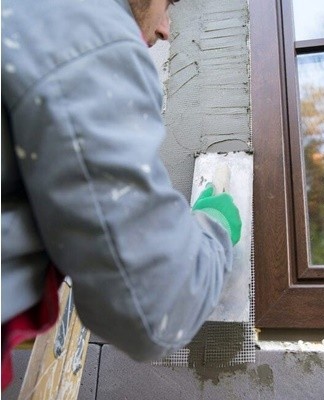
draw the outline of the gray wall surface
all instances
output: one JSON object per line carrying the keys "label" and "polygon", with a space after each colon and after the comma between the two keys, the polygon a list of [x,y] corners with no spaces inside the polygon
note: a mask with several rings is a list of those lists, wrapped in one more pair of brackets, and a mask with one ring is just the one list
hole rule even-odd
{"label": "gray wall surface", "polygon": [[[108,345],[91,344],[88,350],[86,366],[84,371],[78,399],[85,400],[215,400],[324,400],[324,353],[283,352],[257,351],[256,363],[238,366],[226,369],[207,368],[189,369],[182,367],[164,367],[137,363],[129,359],[124,355]],[[30,352],[25,350],[16,350],[14,354],[14,361],[16,378],[14,383],[2,396],[2,400],[13,400],[17,399]]]}
{"label": "gray wall surface", "polygon": [[169,79],[166,83],[167,96],[165,118],[168,134],[162,149],[162,157],[168,169],[174,184],[189,200],[193,176],[194,157],[201,152],[249,150],[251,146],[250,127],[249,59],[248,42],[249,29],[248,24],[248,6],[246,0],[205,0],[189,1],[183,0],[172,9],[172,29],[169,65]]}

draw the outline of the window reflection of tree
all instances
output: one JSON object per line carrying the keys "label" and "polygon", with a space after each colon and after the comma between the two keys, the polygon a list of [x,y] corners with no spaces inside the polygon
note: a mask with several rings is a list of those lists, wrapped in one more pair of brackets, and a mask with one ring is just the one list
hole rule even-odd
{"label": "window reflection of tree", "polygon": [[302,129],[304,137],[304,153],[306,176],[306,184],[308,205],[310,242],[312,262],[313,265],[324,265],[324,87],[316,87],[311,85],[303,86],[303,95],[301,101],[301,109]]}

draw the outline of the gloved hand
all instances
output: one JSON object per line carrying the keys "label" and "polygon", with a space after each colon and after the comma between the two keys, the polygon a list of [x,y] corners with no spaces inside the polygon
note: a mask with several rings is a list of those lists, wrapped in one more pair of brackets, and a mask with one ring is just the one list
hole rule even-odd
{"label": "gloved hand", "polygon": [[209,182],[192,207],[192,210],[199,210],[204,212],[211,218],[217,222],[228,231],[230,237],[233,245],[237,244],[241,236],[241,230],[242,224],[238,208],[234,204],[232,196],[226,193],[215,194],[215,186]]}

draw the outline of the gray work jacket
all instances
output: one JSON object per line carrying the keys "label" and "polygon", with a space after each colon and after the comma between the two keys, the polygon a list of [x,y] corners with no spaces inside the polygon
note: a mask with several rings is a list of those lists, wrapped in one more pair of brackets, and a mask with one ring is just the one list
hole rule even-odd
{"label": "gray work jacket", "polygon": [[161,115],[161,90],[157,74],[126,0],[23,0],[2,0],[2,98],[4,109],[2,144],[2,317],[4,322],[37,303],[41,297],[44,279],[49,260],[73,280],[76,307],[82,322],[95,333],[137,359],[159,358],[182,347],[192,339],[215,306],[221,290],[225,273],[231,269],[232,247],[227,233],[203,213],[192,214],[185,198],[173,188],[158,153],[165,133]]}

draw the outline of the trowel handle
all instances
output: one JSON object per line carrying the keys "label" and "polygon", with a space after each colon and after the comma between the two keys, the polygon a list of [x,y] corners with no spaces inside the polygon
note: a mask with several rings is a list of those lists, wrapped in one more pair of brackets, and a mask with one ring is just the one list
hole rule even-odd
{"label": "trowel handle", "polygon": [[213,183],[216,189],[216,193],[229,192],[230,184],[230,180],[231,174],[230,169],[228,165],[224,163],[220,164],[222,165],[218,165],[214,172],[213,177],[212,183]]}

